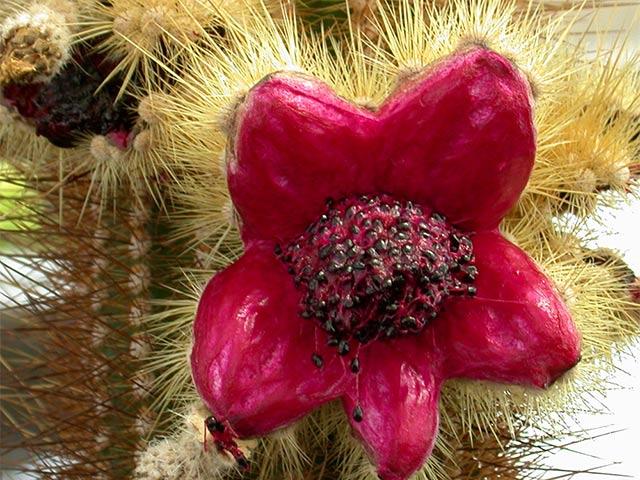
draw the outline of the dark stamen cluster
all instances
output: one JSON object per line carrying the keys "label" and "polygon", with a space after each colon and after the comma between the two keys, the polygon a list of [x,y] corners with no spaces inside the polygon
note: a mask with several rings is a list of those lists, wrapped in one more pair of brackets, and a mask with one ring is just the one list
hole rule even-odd
{"label": "dark stamen cluster", "polygon": [[[349,198],[336,203],[327,201],[327,211],[296,240],[283,248],[276,246],[276,254],[287,264],[297,286],[304,291],[301,316],[317,321],[329,336],[329,344],[335,346],[341,356],[350,352],[350,340],[354,339],[363,344],[379,338],[389,338],[420,332],[430,320],[437,316],[445,299],[450,295],[475,295],[474,281],[478,273],[473,263],[473,246],[470,239],[452,226],[439,213],[426,214],[421,207],[410,202],[400,202],[386,195]],[[323,359],[317,358],[313,362],[320,367]],[[358,371],[357,363],[351,369]]]}

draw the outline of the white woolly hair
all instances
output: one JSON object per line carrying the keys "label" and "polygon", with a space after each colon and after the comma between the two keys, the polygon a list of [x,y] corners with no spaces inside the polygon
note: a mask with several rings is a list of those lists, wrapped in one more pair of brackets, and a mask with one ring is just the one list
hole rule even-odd
{"label": "white woolly hair", "polygon": [[[195,402],[188,408],[186,413],[181,415],[182,421],[178,431],[175,435],[152,443],[138,455],[137,465],[133,475],[134,480],[198,480],[202,479],[215,480],[224,478],[227,473],[235,468],[235,462],[228,456],[218,451],[209,439],[207,443],[208,447],[204,446],[205,433],[204,420],[209,415],[206,409],[200,402]],[[247,443],[239,446],[249,453],[252,445]]]}
{"label": "white woolly hair", "polygon": [[54,50],[59,51],[61,55],[49,74],[36,77],[34,81],[43,81],[56,75],[66,64],[71,59],[72,43],[72,32],[67,19],[63,13],[53,9],[45,3],[35,2],[29,6],[26,10],[19,11],[7,17],[0,25],[0,50],[15,31],[20,28],[29,28],[37,31],[46,36],[48,41],[54,46]]}

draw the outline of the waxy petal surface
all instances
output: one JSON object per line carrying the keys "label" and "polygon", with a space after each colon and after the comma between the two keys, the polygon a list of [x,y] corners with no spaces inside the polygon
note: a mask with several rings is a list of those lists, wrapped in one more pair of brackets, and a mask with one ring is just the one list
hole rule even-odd
{"label": "waxy petal surface", "polygon": [[243,221],[243,238],[247,241],[258,238],[286,240],[298,234],[322,212],[327,198],[339,199],[354,194],[383,192],[422,203],[446,215],[453,223],[473,231],[494,228],[515,202],[525,186],[531,171],[535,154],[535,135],[530,88],[526,80],[511,63],[496,53],[482,48],[475,48],[451,56],[403,86],[375,113],[358,107],[340,98],[326,85],[310,77],[292,73],[279,73],[266,78],[252,89],[236,114],[236,131],[229,157],[228,180],[231,195]]}
{"label": "waxy petal surface", "polygon": [[433,333],[445,360],[445,372],[448,377],[462,377],[542,387],[546,387],[580,360],[580,337],[563,300],[548,278],[523,251],[505,239],[497,232],[484,232],[473,237],[476,265],[480,273],[476,281],[477,294],[475,298],[449,298],[442,313],[434,320]]}
{"label": "waxy petal surface", "polygon": [[252,89],[237,111],[237,128],[233,151],[228,168],[228,184],[235,205],[243,221],[243,238],[245,242],[257,238],[287,240],[299,234],[322,213],[328,198],[339,199],[352,193],[373,191],[378,169],[373,154],[375,146],[371,139],[377,136],[378,123],[371,113],[337,97],[329,87],[315,79],[294,73],[279,73],[266,78]]}
{"label": "waxy petal surface", "polygon": [[446,58],[392,95],[380,110],[380,118],[384,125],[381,155],[390,160],[383,190],[398,197],[420,202],[445,215],[450,222],[469,230],[483,230],[495,227],[518,199],[528,180],[535,158],[535,133],[532,114],[532,101],[529,84],[510,62],[495,52],[481,48],[474,48]]}
{"label": "waxy petal surface", "polygon": [[[316,346],[315,335],[317,328],[312,321],[302,319],[298,315],[300,297],[284,265],[273,255],[273,245],[255,244],[235,263],[214,277],[207,285],[199,303],[194,326],[194,344],[191,356],[192,375],[199,393],[212,413],[219,419],[229,423],[237,435],[242,437],[266,434],[302,416],[318,405],[341,395],[345,369],[339,358],[325,346],[325,338],[319,337]],[[310,359],[314,351],[326,358],[323,369],[316,368]]]}
{"label": "waxy petal surface", "polygon": [[[389,341],[375,342],[364,347],[360,354],[362,368],[357,385],[353,385],[342,401],[353,428],[363,442],[373,461],[380,477],[385,480],[404,480],[421,467],[432,450],[435,442],[439,423],[438,404],[441,385],[441,375],[439,371],[439,360],[423,337],[419,343],[417,336]],[[361,422],[354,421],[352,413],[356,405],[361,405],[363,418]]]}

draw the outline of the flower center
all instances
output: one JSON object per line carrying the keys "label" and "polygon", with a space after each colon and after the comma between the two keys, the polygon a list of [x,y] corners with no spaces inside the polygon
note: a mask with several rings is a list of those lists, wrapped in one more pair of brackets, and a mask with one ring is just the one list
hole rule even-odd
{"label": "flower center", "polygon": [[[301,301],[301,316],[316,321],[328,334],[330,345],[335,345],[341,355],[348,354],[353,339],[363,345],[374,340],[418,333],[438,315],[446,298],[451,295],[473,296],[477,290],[473,284],[478,272],[474,264],[472,241],[437,213],[425,214],[421,207],[409,202],[400,202],[387,195],[347,197],[339,202],[327,201],[327,211],[298,238],[283,248],[276,246],[276,254],[288,267],[297,287],[305,293]],[[321,367],[323,359],[314,357],[315,364]]]}

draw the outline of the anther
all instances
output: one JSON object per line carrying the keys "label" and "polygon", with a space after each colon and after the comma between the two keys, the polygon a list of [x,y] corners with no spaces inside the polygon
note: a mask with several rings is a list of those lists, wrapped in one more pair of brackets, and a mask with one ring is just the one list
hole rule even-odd
{"label": "anther", "polygon": [[381,253],[387,250],[388,246],[388,241],[384,239],[379,239],[375,242],[374,247],[377,252]]}
{"label": "anther", "polygon": [[347,261],[347,256],[345,252],[341,250],[337,250],[333,257],[333,261],[337,264],[343,264]]}
{"label": "anther", "polygon": [[449,270],[449,269],[448,265],[443,263],[437,268],[437,272],[441,275],[443,276],[447,274]]}
{"label": "anther", "polygon": [[394,303],[386,305],[385,310],[389,312],[393,312],[397,311],[399,307],[397,303]]}
{"label": "anther", "polygon": [[475,280],[477,276],[478,272],[477,268],[474,266],[470,266],[465,269],[466,276],[465,277],[466,280],[471,281]]}
{"label": "anther", "polygon": [[437,255],[431,250],[427,250],[423,252],[423,255],[428,259],[433,262],[437,260]]}
{"label": "anther", "polygon": [[406,316],[408,317],[403,318],[401,322],[401,324],[404,328],[411,329],[415,329],[417,325],[417,322],[415,318],[411,316]]}
{"label": "anther", "polygon": [[359,357],[354,357],[350,363],[350,368],[353,373],[359,373],[360,369],[360,362],[358,358]]}
{"label": "anther", "polygon": [[368,248],[366,251],[367,255],[371,257],[372,258],[376,258],[379,256],[377,250],[374,248]]}
{"label": "anther", "polygon": [[457,252],[460,244],[460,237],[456,234],[454,233],[450,235],[450,241],[451,249],[453,252]]}
{"label": "anther", "polygon": [[363,420],[363,411],[359,404],[353,410],[352,416],[355,421],[359,423]]}
{"label": "anther", "polygon": [[348,342],[345,340],[341,340],[338,345],[338,351],[339,355],[343,356],[349,353],[350,349]]}
{"label": "anther", "polygon": [[332,248],[332,246],[331,244],[327,244],[319,250],[318,254],[320,259],[324,259],[328,257],[331,252]]}
{"label": "anther", "polygon": [[209,416],[205,421],[205,424],[208,430],[212,433],[217,432],[221,433],[225,431],[225,427],[223,423],[219,421],[213,416]]}
{"label": "anther", "polygon": [[324,361],[323,363],[323,358],[318,354],[317,353],[313,353],[312,358],[312,360],[314,364],[317,368],[322,368]]}

